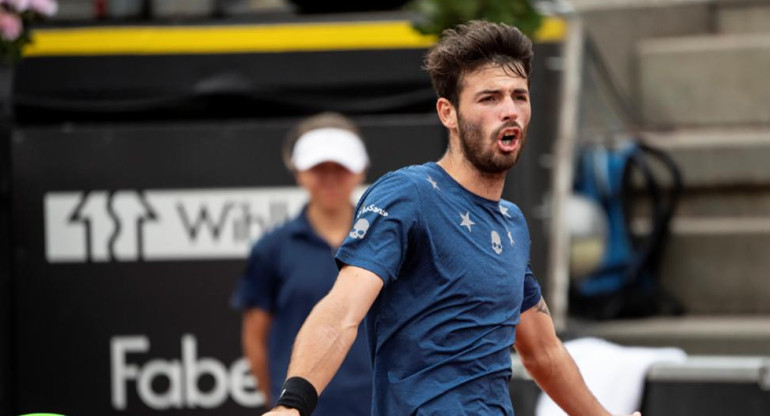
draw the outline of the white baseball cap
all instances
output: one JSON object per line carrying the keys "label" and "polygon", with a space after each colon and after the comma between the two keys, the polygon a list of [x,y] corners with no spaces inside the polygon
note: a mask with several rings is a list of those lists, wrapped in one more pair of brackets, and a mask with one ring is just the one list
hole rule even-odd
{"label": "white baseball cap", "polygon": [[291,162],[294,168],[301,171],[309,169],[323,162],[334,162],[339,164],[354,173],[362,173],[369,163],[369,159],[365,147],[361,138],[349,130],[337,128],[318,128],[305,133],[299,138],[294,146],[291,158]]}

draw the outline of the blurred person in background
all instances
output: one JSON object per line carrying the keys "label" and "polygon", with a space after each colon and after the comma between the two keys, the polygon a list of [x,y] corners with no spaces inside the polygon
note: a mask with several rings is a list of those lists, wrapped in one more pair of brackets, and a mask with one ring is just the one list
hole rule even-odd
{"label": "blurred person in background", "polygon": [[[242,348],[269,406],[279,397],[285,379],[293,342],[303,322],[313,307],[332,287],[338,272],[333,256],[352,228],[354,209],[351,197],[356,187],[362,184],[369,159],[357,126],[349,119],[337,113],[322,113],[303,120],[291,129],[284,142],[284,161],[294,174],[298,184],[309,193],[309,201],[296,218],[263,236],[252,248],[246,269],[233,294],[232,305],[243,312],[242,329]],[[359,336],[353,345],[350,352],[326,390],[314,415],[358,416],[371,414],[371,364],[365,337]]]}

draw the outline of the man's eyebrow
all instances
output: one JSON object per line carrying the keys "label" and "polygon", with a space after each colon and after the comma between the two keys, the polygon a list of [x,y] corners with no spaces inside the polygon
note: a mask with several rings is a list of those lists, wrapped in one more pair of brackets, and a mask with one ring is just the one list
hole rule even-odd
{"label": "man's eyebrow", "polygon": [[[484,95],[491,94],[499,94],[503,91],[500,89],[486,89],[478,92],[474,95],[477,97]],[[515,89],[514,89],[513,93],[517,95],[529,95],[529,90],[525,88],[517,88]]]}
{"label": "man's eyebrow", "polygon": [[479,96],[489,94],[498,94],[502,91],[498,89],[487,89],[478,92],[474,95]]}

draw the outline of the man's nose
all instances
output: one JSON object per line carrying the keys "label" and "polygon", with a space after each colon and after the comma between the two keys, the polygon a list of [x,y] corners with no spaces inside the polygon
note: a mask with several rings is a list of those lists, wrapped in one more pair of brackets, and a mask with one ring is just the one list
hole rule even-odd
{"label": "man's nose", "polygon": [[501,115],[501,120],[506,121],[516,120],[519,112],[515,102],[512,97],[506,97],[502,102]]}

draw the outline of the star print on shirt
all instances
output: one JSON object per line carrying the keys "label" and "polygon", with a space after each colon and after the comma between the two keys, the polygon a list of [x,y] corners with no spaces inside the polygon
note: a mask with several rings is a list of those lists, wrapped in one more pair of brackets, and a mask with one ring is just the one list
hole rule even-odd
{"label": "star print on shirt", "polygon": [[436,181],[430,176],[427,176],[427,181],[431,183],[431,184],[435,190],[439,190],[439,188]]}
{"label": "star print on shirt", "polygon": [[506,217],[511,218],[511,217],[508,213],[509,208],[502,206],[504,205],[499,205],[499,209],[502,215]]}
{"label": "star print on shirt", "polygon": [[462,221],[460,225],[463,226],[467,227],[469,232],[471,232],[472,231],[471,226],[476,224],[470,220],[469,212],[466,212],[466,214],[460,214]]}

